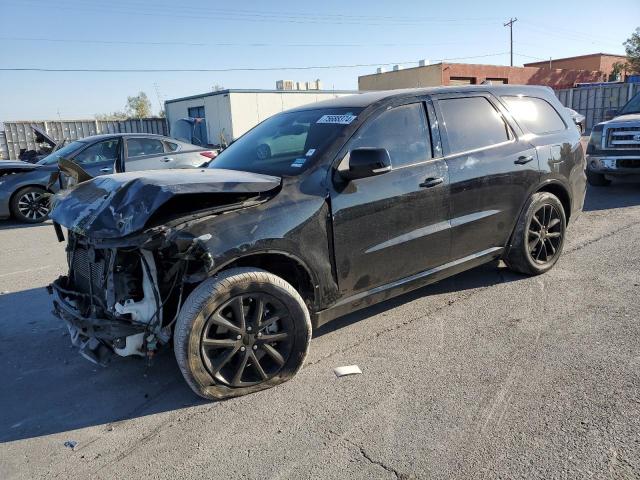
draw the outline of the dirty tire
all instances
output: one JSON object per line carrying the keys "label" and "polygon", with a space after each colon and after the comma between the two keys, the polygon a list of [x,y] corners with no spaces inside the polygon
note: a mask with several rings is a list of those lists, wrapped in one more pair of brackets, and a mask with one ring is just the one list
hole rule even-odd
{"label": "dirty tire", "polygon": [[44,221],[48,218],[49,210],[49,194],[44,188],[36,186],[29,186],[21,189],[14,193],[10,202],[10,210],[14,219],[24,223],[40,223]]}
{"label": "dirty tire", "polygon": [[586,171],[587,179],[588,183],[593,186],[607,186],[611,184],[611,180],[607,179],[605,175],[600,173],[592,172],[588,170]]}
{"label": "dirty tire", "polygon": [[[528,275],[536,275],[544,273],[553,267],[561,255],[566,233],[566,217],[561,201],[554,195],[547,192],[539,192],[532,195],[519,218],[512,236],[509,250],[504,261],[511,270]],[[553,225],[549,230],[554,237],[546,239],[545,253],[549,244],[548,252],[553,254],[548,261],[541,262],[534,259],[536,250],[532,254],[530,245],[537,240],[536,234],[531,235],[530,230],[537,230],[540,222],[535,220],[544,216],[538,213],[545,209],[554,213],[548,215],[553,217]],[[557,233],[561,233],[559,237],[555,237]],[[536,245],[540,245],[539,241]]]}
{"label": "dirty tire", "polygon": [[[264,270],[252,268],[232,268],[202,282],[189,296],[181,309],[174,331],[174,349],[178,365],[186,381],[195,393],[206,399],[219,400],[243,395],[272,387],[291,379],[302,366],[308,351],[312,330],[308,309],[297,291],[283,279]],[[285,334],[286,339],[281,342],[267,340]],[[218,366],[227,355],[231,358],[217,371]],[[225,346],[210,347],[212,342],[224,343]],[[225,374],[227,370],[234,372],[233,376]],[[243,313],[239,314],[237,308],[239,304]],[[242,369],[238,382],[237,374]],[[270,331],[276,328],[282,331]]]}

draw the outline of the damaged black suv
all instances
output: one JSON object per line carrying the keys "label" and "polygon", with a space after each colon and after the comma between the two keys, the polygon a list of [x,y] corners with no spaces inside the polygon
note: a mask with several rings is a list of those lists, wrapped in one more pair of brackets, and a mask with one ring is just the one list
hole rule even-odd
{"label": "damaged black suv", "polygon": [[172,341],[177,361],[188,384],[199,395],[211,399],[236,396],[273,386],[291,378],[302,367],[313,329],[341,315],[495,259],[503,259],[510,268],[529,275],[548,271],[561,255],[568,221],[581,211],[585,190],[585,162],[579,134],[568,114],[549,89],[537,87],[478,86],[373,92],[340,98],[287,111],[267,119],[236,141],[206,169],[151,171],[110,175],[89,180],[57,196],[51,216],[59,239],[64,240],[63,226],[68,229],[68,273],[49,286],[56,314],[67,323],[73,341],[87,358],[102,364],[110,354],[150,356]]}

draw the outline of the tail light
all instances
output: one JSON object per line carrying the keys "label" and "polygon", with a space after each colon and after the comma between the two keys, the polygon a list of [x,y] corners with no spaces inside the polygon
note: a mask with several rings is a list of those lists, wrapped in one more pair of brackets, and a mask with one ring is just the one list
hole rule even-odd
{"label": "tail light", "polygon": [[210,159],[216,158],[218,154],[216,151],[204,151],[199,154]]}

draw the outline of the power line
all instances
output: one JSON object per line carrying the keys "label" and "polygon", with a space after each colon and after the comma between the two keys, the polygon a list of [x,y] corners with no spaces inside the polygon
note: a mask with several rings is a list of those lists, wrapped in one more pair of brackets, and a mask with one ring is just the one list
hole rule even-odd
{"label": "power line", "polygon": [[[47,1],[42,3],[37,0],[21,0],[20,5],[31,3],[42,8],[63,9],[76,11],[83,10],[101,12],[108,12],[117,14],[177,18],[184,18],[200,20],[209,19],[219,21],[243,21],[264,23],[265,21],[304,24],[361,25],[387,25],[406,26],[436,23],[461,24],[466,22],[477,23],[494,23],[494,20],[483,18],[455,18],[409,17],[405,18],[381,17],[369,21],[360,16],[315,16],[307,14],[294,15],[281,13],[275,14],[217,10],[214,15],[208,15],[199,10],[192,10],[194,14],[183,14],[190,9],[182,7],[178,9],[174,7],[155,7],[151,13],[146,5],[137,6],[131,2],[124,4],[111,3],[100,5],[93,5],[70,3],[59,0],[54,3]],[[136,12],[135,8],[141,9]],[[164,8],[164,13],[160,10]]]}
{"label": "power line", "polygon": [[15,41],[51,42],[66,43],[91,44],[118,45],[164,46],[189,46],[248,47],[298,47],[302,48],[321,47],[334,47],[338,48],[359,47],[389,47],[412,46],[418,47],[435,46],[460,45],[468,45],[470,41],[460,42],[424,43],[369,43],[365,44],[361,43],[275,43],[253,42],[242,43],[234,42],[217,42],[213,43],[205,42],[150,41],[124,40],[61,39],[57,38],[27,37],[10,37],[0,36],[0,40]]}
{"label": "power line", "polygon": [[[186,73],[209,72],[213,73],[236,72],[273,71],[298,70],[331,69],[359,68],[364,67],[384,66],[400,64],[408,64],[412,65],[420,63],[415,61],[403,61],[397,62],[358,64],[330,65],[300,66],[268,67],[246,67],[224,68],[139,68],[135,69],[123,68],[53,68],[31,67],[5,68],[0,68],[0,71],[11,72],[47,72],[100,73]],[[501,52],[488,54],[472,56],[446,58],[437,60],[439,62],[491,57],[503,55],[509,52]]]}

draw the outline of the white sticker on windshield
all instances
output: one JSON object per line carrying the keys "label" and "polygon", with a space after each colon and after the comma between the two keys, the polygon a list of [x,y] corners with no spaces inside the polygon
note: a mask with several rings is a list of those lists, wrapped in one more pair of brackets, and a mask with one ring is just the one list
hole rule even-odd
{"label": "white sticker on windshield", "polygon": [[347,125],[353,122],[357,117],[351,114],[346,114],[342,115],[325,115],[320,118],[316,123],[321,124],[336,124]]}
{"label": "white sticker on windshield", "polygon": [[306,161],[306,158],[297,158],[291,165],[291,167],[298,168],[302,167]]}
{"label": "white sticker on windshield", "polygon": [[314,154],[316,150],[314,149],[309,149],[306,153],[306,157],[310,157]]}

